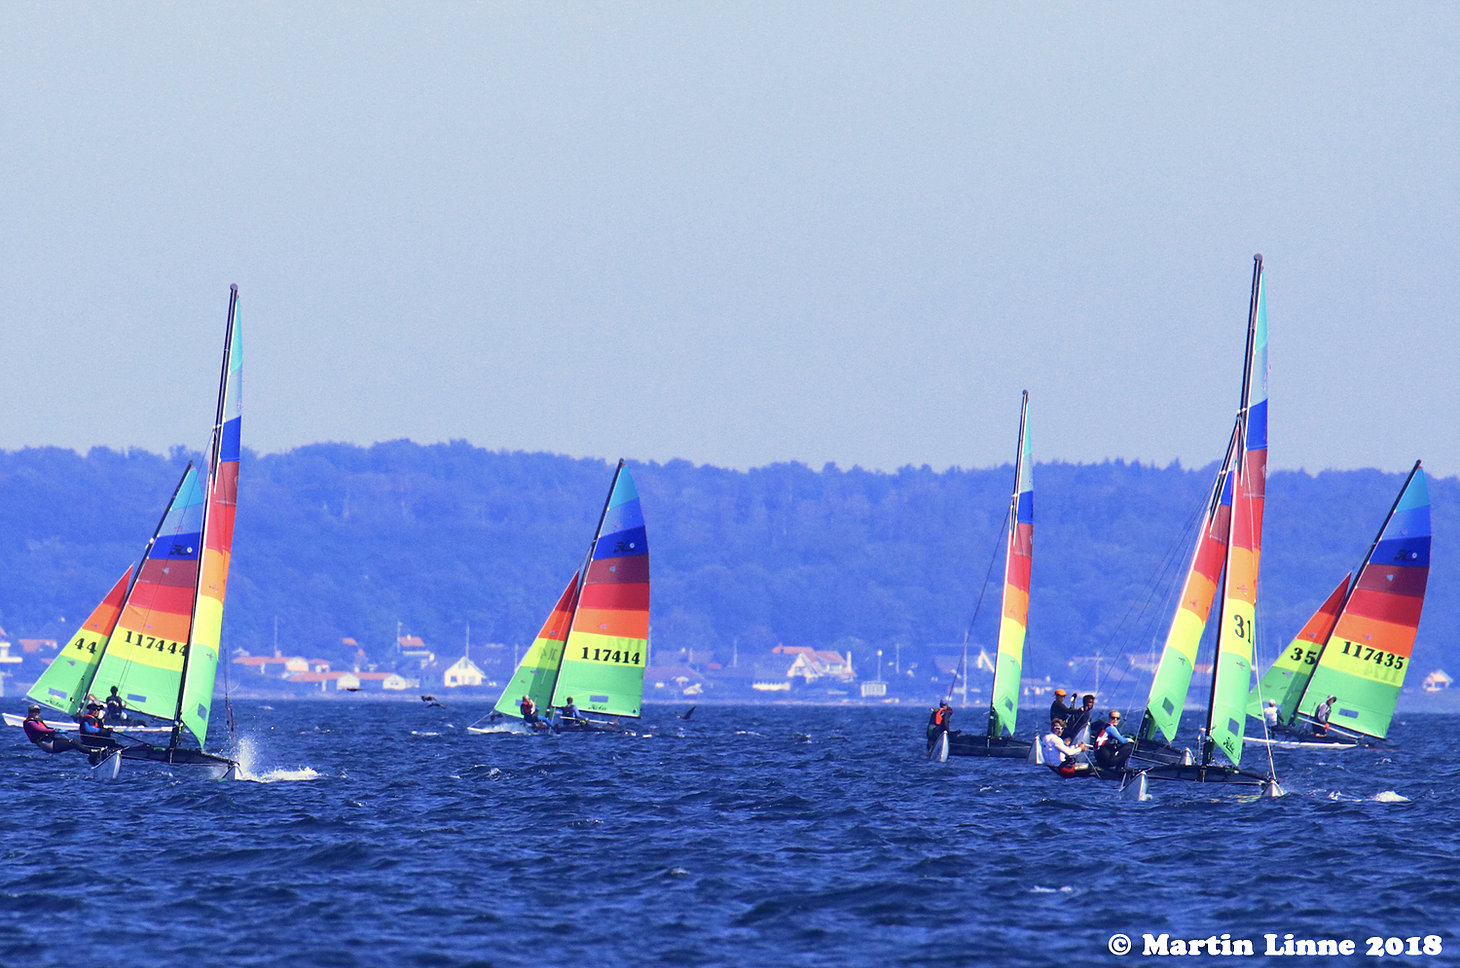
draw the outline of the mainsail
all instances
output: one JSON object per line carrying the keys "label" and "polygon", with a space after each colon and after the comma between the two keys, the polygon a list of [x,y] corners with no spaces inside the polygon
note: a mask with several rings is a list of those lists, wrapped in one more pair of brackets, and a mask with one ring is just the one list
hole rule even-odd
{"label": "mainsail", "polygon": [[203,493],[195,468],[190,464],[182,477],[167,510],[147,548],[117,620],[101,650],[101,655],[88,691],[104,696],[114,685],[130,710],[170,720],[174,719],[181,687],[200,557],[204,504]]}
{"label": "mainsail", "polygon": [[582,572],[583,578],[551,703],[561,707],[570,695],[581,710],[609,715],[637,717],[641,712],[644,674],[648,655],[649,611],[649,555],[640,500],[631,477],[621,459]]}
{"label": "mainsail", "polygon": [[1381,738],[1386,735],[1411,658],[1426,591],[1432,537],[1429,500],[1425,473],[1417,460],[1357,574],[1295,712],[1309,716],[1329,695],[1337,697],[1331,708],[1332,723],[1350,731]]}
{"label": "mainsail", "polygon": [[1022,654],[1027,632],[1032,554],[1033,507],[1032,452],[1027,433],[1028,391],[1022,397],[1019,436],[1015,473],[1015,487],[1011,498],[1005,568],[1002,613],[988,727],[989,737],[1014,735],[1022,667]]}

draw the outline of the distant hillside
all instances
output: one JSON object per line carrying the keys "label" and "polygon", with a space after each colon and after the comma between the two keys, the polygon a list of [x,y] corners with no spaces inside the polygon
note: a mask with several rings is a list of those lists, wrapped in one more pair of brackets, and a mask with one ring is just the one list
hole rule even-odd
{"label": "distant hillside", "polygon": [[[245,453],[225,638],[230,648],[271,653],[275,632],[284,651],[340,658],[339,640],[350,635],[376,658],[387,659],[399,625],[443,655],[459,655],[469,626],[473,643],[529,643],[585,550],[611,476],[608,463],[542,454],[488,452],[460,442],[429,447],[401,441],[366,448],[326,443],[268,457]],[[933,658],[954,651],[990,578],[971,642],[990,647],[996,635],[1002,528],[1013,468],[883,473],[781,464],[742,473],[678,462],[630,465],[643,497],[654,573],[653,661],[708,663],[762,654],[780,642],[852,651],[859,672],[868,676],[875,652],[931,675]],[[1143,654],[1164,631],[1200,504],[1214,472],[1116,462],[1093,465],[1038,464],[1035,474],[1036,525],[1028,670],[1062,671],[1069,656]],[[31,449],[0,453],[0,625],[13,637],[66,637],[145,544],[189,455]],[[1274,473],[1270,482],[1258,627],[1267,656],[1282,646],[1344,573],[1359,563],[1402,481],[1401,473]],[[1460,600],[1450,559],[1460,484],[1448,478],[1431,482],[1437,540],[1416,665],[1459,673]]]}

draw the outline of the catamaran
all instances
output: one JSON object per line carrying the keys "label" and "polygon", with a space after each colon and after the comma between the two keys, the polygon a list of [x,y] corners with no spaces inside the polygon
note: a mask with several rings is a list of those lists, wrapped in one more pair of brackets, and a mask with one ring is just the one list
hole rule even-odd
{"label": "catamaran", "polygon": [[[1279,730],[1271,740],[1246,739],[1286,747],[1353,747],[1367,739],[1385,739],[1411,658],[1426,591],[1432,534],[1427,481],[1420,462],[1416,462],[1356,573],[1345,577],[1248,696],[1247,715],[1261,718],[1263,708],[1270,702],[1277,713]],[[1319,704],[1329,704],[1329,722],[1321,724],[1313,721]]]}
{"label": "catamaran", "polygon": [[[1254,260],[1241,398],[1227,454],[1208,498],[1201,531],[1158,666],[1130,760],[1120,769],[1095,768],[1089,774],[1130,784],[1135,795],[1144,797],[1147,778],[1258,786],[1268,795],[1282,795],[1270,762],[1267,774],[1240,769],[1247,698],[1252,673],[1257,587],[1265,496],[1267,449],[1267,323],[1260,253]],[[1222,594],[1211,690],[1195,756],[1173,746],[1194,669],[1197,650],[1220,586]],[[1228,763],[1216,760],[1219,750]]]}
{"label": "catamaran", "polygon": [[[487,718],[521,719],[539,733],[618,731],[621,719],[641,716],[644,675],[648,657],[649,617],[649,555],[641,503],[630,473],[619,460],[599,521],[582,564],[572,577]],[[486,733],[499,731],[479,723],[468,727],[469,732]]]}
{"label": "catamaran", "polygon": [[[114,687],[129,711],[162,720],[167,742],[150,742],[138,731],[116,730],[110,741],[90,744],[93,766],[115,775],[123,759],[212,767],[226,775],[236,775],[236,760],[204,751],[219,657],[223,606],[230,564],[237,496],[241,417],[241,360],[237,319],[237,286],[230,291],[219,396],[206,475],[189,464],[139,562],[123,575],[26,695],[72,718]],[[198,746],[186,745],[184,730]]]}
{"label": "catamaran", "polygon": [[1022,397],[1014,486],[1007,519],[1007,536],[1001,619],[987,727],[985,732],[944,731],[935,739],[935,749],[929,754],[942,761],[948,755],[1008,757],[1026,758],[1032,743],[1015,737],[1022,668],[1023,647],[1027,634],[1032,553],[1033,506],[1032,455],[1027,433],[1028,391]]}

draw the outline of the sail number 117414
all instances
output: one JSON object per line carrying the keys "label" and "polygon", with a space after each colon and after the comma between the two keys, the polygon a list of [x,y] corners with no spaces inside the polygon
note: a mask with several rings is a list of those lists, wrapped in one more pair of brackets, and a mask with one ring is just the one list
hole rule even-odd
{"label": "sail number 117414", "polygon": [[594,648],[583,646],[581,659],[585,661],[605,662],[615,664],[638,665],[642,664],[642,651],[636,651],[616,649]]}

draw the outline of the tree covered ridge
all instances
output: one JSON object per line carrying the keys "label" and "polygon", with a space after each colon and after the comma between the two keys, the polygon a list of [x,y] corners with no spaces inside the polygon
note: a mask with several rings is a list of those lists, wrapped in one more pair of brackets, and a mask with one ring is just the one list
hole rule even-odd
{"label": "tree covered ridge", "polygon": [[[341,637],[353,637],[375,658],[388,663],[398,624],[444,655],[459,654],[469,623],[472,642],[529,643],[586,549],[613,471],[610,462],[537,453],[487,451],[459,442],[429,446],[398,440],[369,447],[320,443],[273,456],[245,452],[224,636],[229,648],[271,652],[275,626],[284,651],[336,658]],[[891,473],[786,463],[740,472],[678,461],[630,464],[646,514],[653,572],[653,662],[722,660],[761,654],[779,642],[854,651],[861,672],[875,649],[923,662],[961,640],[983,592],[970,642],[991,648],[997,632],[1004,518],[1013,481],[1012,465],[977,470],[906,467]],[[1217,465],[1196,470],[1112,461],[1099,464],[1037,463],[1028,670],[1061,668],[1070,655],[1146,651],[1168,622],[1198,516]],[[150,535],[190,453],[34,448],[0,453],[0,623],[13,638],[69,636]],[[1359,564],[1403,480],[1403,473],[1363,472],[1274,472],[1269,481],[1259,612],[1260,648],[1269,657],[1291,638],[1339,577]],[[1418,669],[1450,665],[1458,603],[1448,556],[1457,481],[1430,479],[1437,540],[1419,643]]]}

